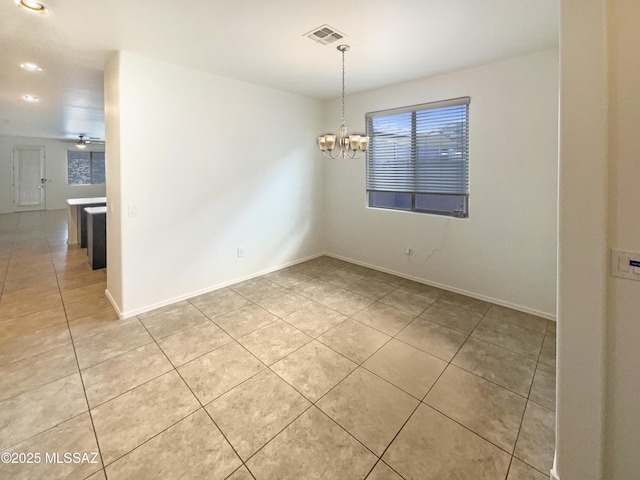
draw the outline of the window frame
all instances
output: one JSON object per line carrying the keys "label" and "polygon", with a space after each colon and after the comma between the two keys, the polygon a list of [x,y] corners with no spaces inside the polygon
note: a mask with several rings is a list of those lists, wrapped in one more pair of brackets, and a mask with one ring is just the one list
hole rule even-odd
{"label": "window frame", "polygon": [[[469,116],[470,97],[460,97],[451,99],[371,112],[365,114],[366,130],[370,140],[366,158],[366,207],[371,208],[428,214],[458,218],[469,218],[469,199],[470,195],[469,178],[470,174],[469,147]],[[420,177],[419,170],[420,165],[418,147],[419,139],[425,132],[418,133],[417,128],[419,120],[420,113],[432,110],[442,109],[458,106],[465,106],[461,133],[455,138],[461,148],[462,161],[460,165],[462,172],[459,177],[463,192],[454,192],[448,191],[451,187],[444,186],[438,191],[425,191],[417,186],[420,181],[425,182],[426,178],[425,173]],[[404,120],[401,116],[409,113],[411,122],[410,135],[405,134],[410,130],[405,128],[404,132],[398,133],[409,139],[409,158],[410,166],[395,177],[391,174],[380,174],[375,178],[375,166],[372,158],[376,140],[373,124],[375,118],[384,117],[391,120],[393,116],[398,116],[397,123],[401,124]],[[455,202],[461,201],[461,207],[441,210],[418,207],[419,195],[447,195],[456,198]],[[391,193],[410,196],[410,207],[382,205],[375,205],[374,197],[376,193]],[[390,178],[405,183],[405,189],[393,189],[371,188],[371,183],[375,181],[383,183]],[[377,166],[383,165],[385,152],[382,152],[379,158],[380,162]],[[399,158],[395,152],[386,154],[391,158]],[[443,175],[442,181],[446,180],[446,174]],[[443,124],[440,128],[447,126]]]}
{"label": "window frame", "polygon": [[[67,150],[67,160],[66,164],[67,182],[67,186],[72,187],[78,186],[101,185],[106,185],[106,156],[104,151],[93,150],[89,151]],[[89,183],[70,183],[69,168],[69,162],[71,159],[71,154],[89,154]],[[93,158],[95,154],[101,154],[105,156],[103,160],[105,164],[105,182],[94,182],[94,158]]]}

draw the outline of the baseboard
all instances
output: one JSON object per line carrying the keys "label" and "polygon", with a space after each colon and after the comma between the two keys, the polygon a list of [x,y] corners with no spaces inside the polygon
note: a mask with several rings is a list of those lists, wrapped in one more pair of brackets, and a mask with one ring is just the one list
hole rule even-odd
{"label": "baseboard", "polygon": [[273,272],[294,265],[325,255],[322,252],[280,265],[276,267],[269,268],[255,273],[218,284],[185,294],[181,295],[149,305],[142,307],[122,312],[106,289],[105,293],[113,306],[120,319],[128,318],[145,313],[169,305],[220,289],[228,286]]}
{"label": "baseboard", "polygon": [[108,289],[105,289],[105,295],[109,301],[116,312],[118,316],[121,320],[126,318],[121,311],[119,306],[116,302],[112,295],[110,293]]}
{"label": "baseboard", "polygon": [[509,308],[541,317],[549,320],[556,321],[556,315],[509,302],[468,291],[448,285],[430,281],[424,279],[381,267],[331,253],[325,252],[324,255],[376,270],[386,273],[389,273],[397,276],[428,285],[481,300]]}
{"label": "baseboard", "polygon": [[553,464],[552,468],[550,472],[550,480],[560,480],[560,478],[556,470],[556,458],[557,450],[554,450],[554,457]]}
{"label": "baseboard", "polygon": [[312,255],[255,273],[218,284],[142,307],[126,311],[122,311],[109,292],[105,289],[105,294],[120,318],[123,319],[138,315],[200,295],[208,293],[244,281],[304,262],[324,255],[397,276],[421,283],[495,304],[541,317],[549,320],[556,321],[556,316],[552,314],[491,297],[479,294],[445,284],[430,281],[417,277],[338,255],[325,252]]}

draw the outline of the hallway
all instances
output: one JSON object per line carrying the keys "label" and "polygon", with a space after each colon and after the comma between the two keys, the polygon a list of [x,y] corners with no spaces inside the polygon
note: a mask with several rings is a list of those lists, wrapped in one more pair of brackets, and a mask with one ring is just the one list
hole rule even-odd
{"label": "hallway", "polygon": [[[2,449],[45,431],[54,432],[57,426],[69,418],[86,411],[86,401],[77,395],[67,403],[73,393],[83,392],[71,332],[76,340],[117,324],[117,316],[104,296],[106,285],[106,272],[102,270],[91,271],[87,261],[86,250],[67,246],[67,214],[65,210],[0,215],[0,400],[2,407],[0,414]],[[43,451],[58,451],[67,440],[79,450],[97,451],[95,438],[88,414],[84,413],[75,419],[74,428],[81,427],[86,434],[77,439],[77,431],[69,431],[48,441],[46,435],[39,436]],[[1,464],[0,477],[14,479],[15,465]],[[41,463],[31,474],[28,478],[45,478],[48,474]],[[64,478],[75,467],[57,465],[57,478]],[[96,471],[90,465],[86,472]]]}

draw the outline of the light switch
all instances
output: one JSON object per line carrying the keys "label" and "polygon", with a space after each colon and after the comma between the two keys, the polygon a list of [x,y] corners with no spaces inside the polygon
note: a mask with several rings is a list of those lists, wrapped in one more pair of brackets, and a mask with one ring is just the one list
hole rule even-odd
{"label": "light switch", "polygon": [[629,258],[624,256],[620,256],[618,259],[618,270],[621,272],[627,272],[631,269],[629,263],[630,259]]}
{"label": "light switch", "polygon": [[611,253],[611,258],[610,267],[612,276],[640,281],[640,253],[635,252],[612,250]]}

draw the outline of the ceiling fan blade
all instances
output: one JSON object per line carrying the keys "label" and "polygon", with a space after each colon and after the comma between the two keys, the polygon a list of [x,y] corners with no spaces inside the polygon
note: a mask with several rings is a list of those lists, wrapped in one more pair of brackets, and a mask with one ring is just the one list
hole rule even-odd
{"label": "ceiling fan blade", "polygon": [[[96,139],[91,139],[85,138],[83,143],[89,144],[104,145],[105,141],[104,140]],[[72,143],[76,144],[80,141],[76,138],[77,139],[69,138],[65,138],[63,139],[59,139],[59,141],[67,143]]]}

